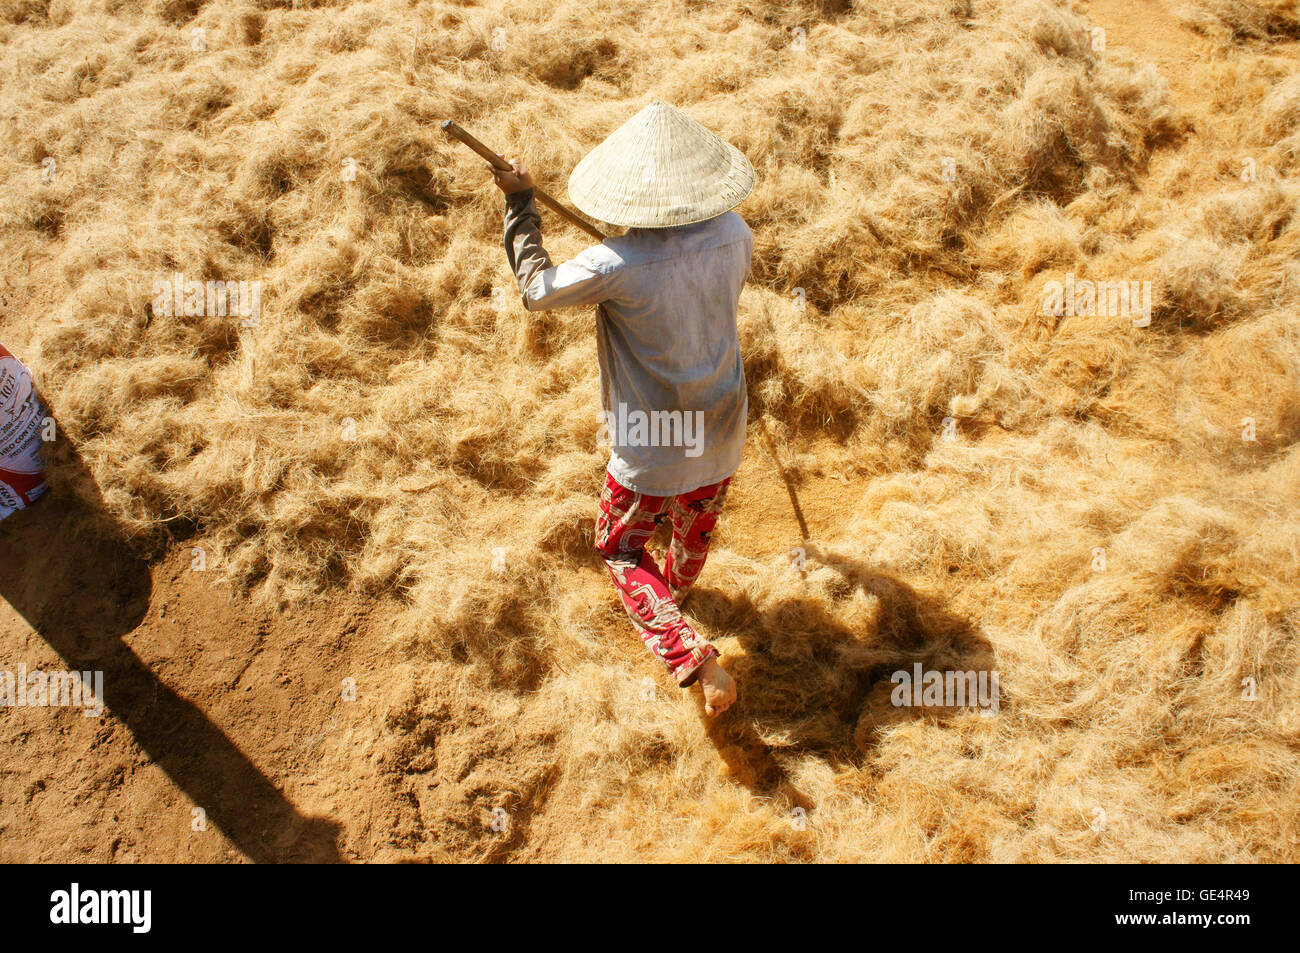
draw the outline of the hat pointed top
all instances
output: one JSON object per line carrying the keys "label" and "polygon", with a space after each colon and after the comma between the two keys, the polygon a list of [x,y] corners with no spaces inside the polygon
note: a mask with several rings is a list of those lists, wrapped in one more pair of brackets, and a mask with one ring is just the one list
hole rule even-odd
{"label": "hat pointed top", "polygon": [[740,151],[671,105],[655,98],[590,152],[575,168],[568,181],[569,196],[574,205],[596,219],[628,227],[669,227],[702,221],[728,211],[745,198],[753,188],[755,176],[751,164]]}

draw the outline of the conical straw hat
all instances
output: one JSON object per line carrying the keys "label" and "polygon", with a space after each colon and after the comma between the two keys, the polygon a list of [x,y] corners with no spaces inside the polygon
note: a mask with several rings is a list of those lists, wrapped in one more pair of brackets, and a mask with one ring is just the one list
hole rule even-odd
{"label": "conical straw hat", "polygon": [[751,164],[740,151],[675,108],[656,100],[640,111],[581,160],[570,176],[568,190],[571,202],[594,219],[627,227],[667,227],[700,222],[726,212],[741,202],[753,188],[755,176]]}

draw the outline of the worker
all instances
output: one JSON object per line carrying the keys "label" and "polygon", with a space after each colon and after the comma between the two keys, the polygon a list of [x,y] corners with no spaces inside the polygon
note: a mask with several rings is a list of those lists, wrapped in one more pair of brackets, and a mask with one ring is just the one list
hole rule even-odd
{"label": "worker", "polygon": [[[745,444],[748,403],[737,329],[738,299],[750,268],[754,236],[734,209],[754,187],[753,167],[738,149],[670,105],[655,100],[609,136],[577,165],[569,180],[570,201],[592,218],[628,229],[555,266],[543,247],[531,176],[518,158],[492,174],[505,196],[505,251],[528,311],[597,304],[596,333],[603,408],[611,450],[596,518],[595,545],[641,638],[682,687],[700,684],[707,715],[720,715],[737,699],[736,683],[719,662],[718,651],[683,618],[680,605],[705,564],[711,537]],[[673,533],[662,570],[644,548],[657,526],[670,519]]]}

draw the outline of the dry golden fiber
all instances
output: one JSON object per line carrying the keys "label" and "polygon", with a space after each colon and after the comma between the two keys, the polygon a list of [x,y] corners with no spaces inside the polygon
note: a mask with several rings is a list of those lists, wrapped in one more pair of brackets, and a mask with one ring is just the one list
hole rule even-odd
{"label": "dry golden fiber", "polygon": [[1197,28],[1212,35],[1218,34],[1229,40],[1244,40],[1295,39],[1300,36],[1300,4],[1293,0],[1194,0],[1185,11],[1184,17]]}
{"label": "dry golden fiber", "polygon": [[[1174,100],[1162,76],[1057,0],[886,0],[870,3],[751,0],[271,3],[248,0],[3,0],[0,9],[0,245],[6,281],[0,338],[37,373],[45,399],[93,478],[73,485],[148,554],[201,539],[216,572],[266,606],[396,597],[402,614],[371,646],[377,674],[349,729],[300,770],[332,800],[348,856],[371,859],[1062,861],[1286,861],[1300,860],[1300,377],[1297,81],[1294,3],[1198,2],[1223,55],[1185,63],[1203,98]],[[589,543],[603,463],[590,313],[524,313],[500,248],[501,203],[480,160],[439,133],[436,121],[453,117],[485,142],[522,155],[553,195],[587,150],[656,97],[681,109],[742,150],[758,179],[739,211],[755,230],[757,252],[738,318],[754,417],[766,415],[821,538],[805,542],[784,521],[785,491],[754,439],[703,578],[685,608],[740,676],[741,702],[722,724],[704,724],[692,695],[670,687],[630,630]],[[1000,711],[891,705],[889,674],[914,665],[1001,673]],[[208,307],[213,282],[259,282],[256,314]],[[1089,308],[1047,306],[1052,286],[1103,283]],[[548,249],[558,260],[578,253],[584,237],[543,215]],[[1104,285],[1148,282],[1149,302],[1113,307]],[[201,288],[193,307],[166,305],[175,275]],[[498,838],[489,823],[499,807],[515,826]]]}

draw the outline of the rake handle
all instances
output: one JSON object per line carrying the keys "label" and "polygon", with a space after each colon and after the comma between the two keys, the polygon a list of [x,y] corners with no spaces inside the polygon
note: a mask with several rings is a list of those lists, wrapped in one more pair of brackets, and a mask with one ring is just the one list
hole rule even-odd
{"label": "rake handle", "polygon": [[[442,130],[449,136],[460,141],[486,160],[495,169],[501,171],[512,171],[512,166],[499,155],[490,149],[452,120],[446,120],[441,125]],[[534,186],[534,194],[537,200],[551,209],[567,221],[583,230],[599,241],[605,238],[604,234],[540,188]]]}

